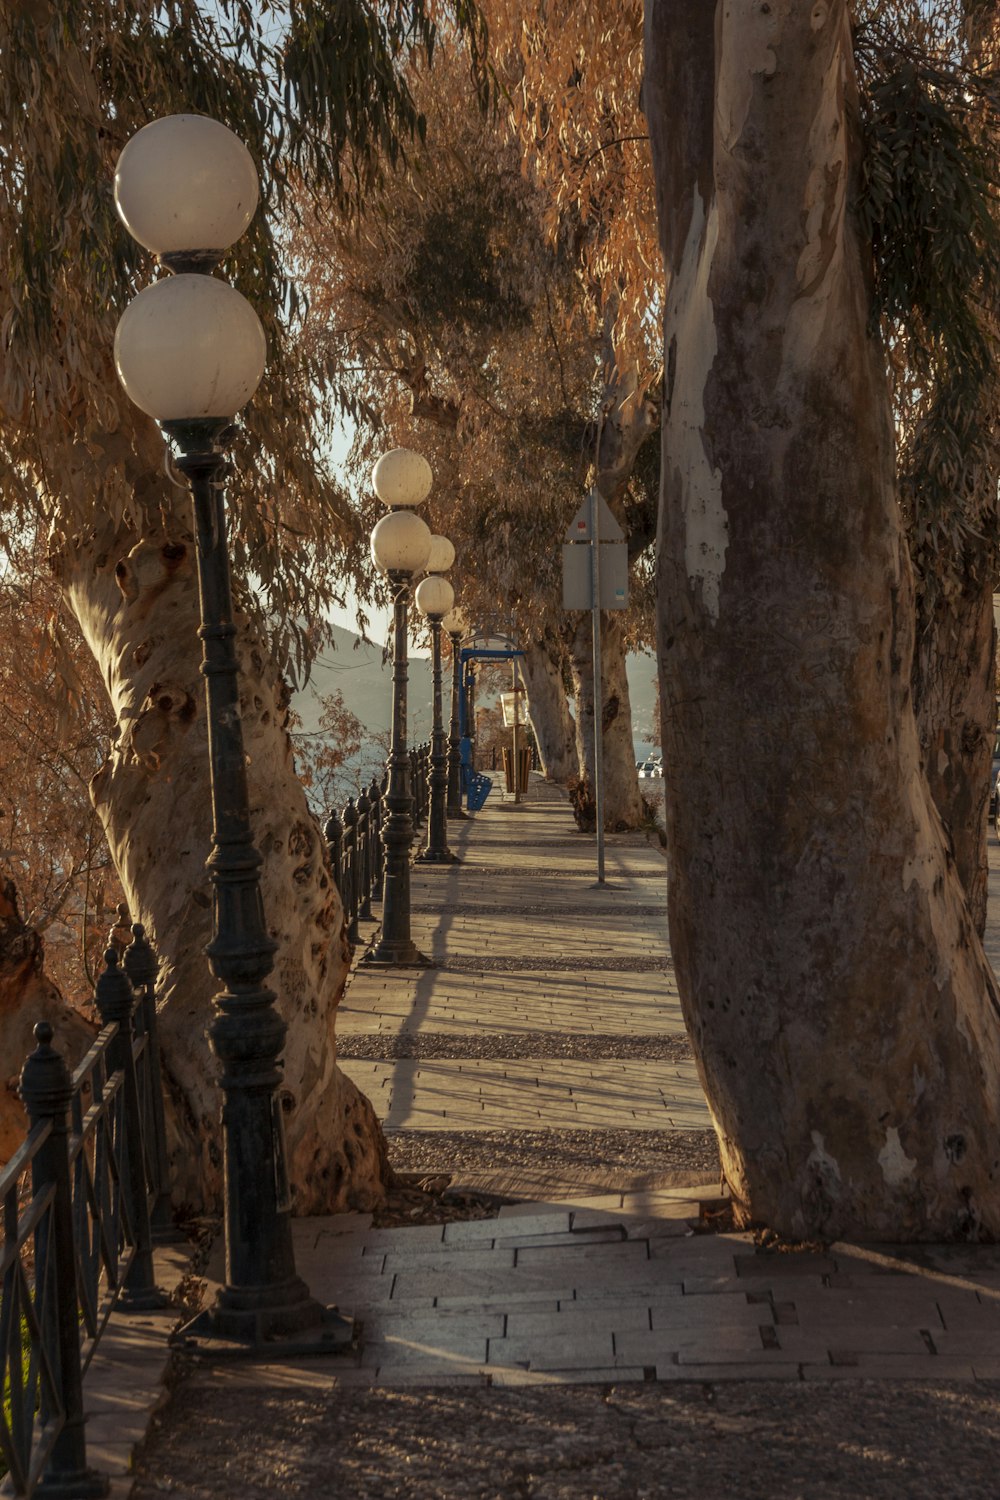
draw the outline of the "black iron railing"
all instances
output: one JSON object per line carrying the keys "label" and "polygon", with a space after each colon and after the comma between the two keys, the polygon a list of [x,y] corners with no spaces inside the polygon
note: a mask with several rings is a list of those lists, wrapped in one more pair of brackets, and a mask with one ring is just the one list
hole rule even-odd
{"label": "black iron railing", "polygon": [[7,1472],[4,1493],[28,1498],[42,1482],[50,1492],[85,1497],[106,1493],[107,1481],[86,1467],[82,1378],[114,1308],[145,1309],[166,1305],[153,1277],[151,1214],[163,1220],[166,1202],[166,1159],[153,993],[157,964],[138,924],[123,969],[117,947],[108,949],[95,997],[104,1026],[73,1074],[53,1045],[53,1027],[44,1021],[35,1026],[36,1047],[23,1064],[19,1089],[29,1118],[28,1138],[0,1174],[4,1232],[0,1277],[0,1356],[2,1360],[3,1408],[0,1417],[0,1449]]}
{"label": "black iron railing", "polygon": [[[387,789],[386,774],[376,779],[355,798],[351,797],[342,809],[332,809],[324,830],[329,849],[334,881],[341,896],[348,939],[354,944],[359,940],[359,921],[373,920],[372,902],[381,900],[384,869],[384,848],[382,835],[384,816],[383,800]],[[410,750],[410,778],[414,827],[426,819],[429,803],[430,745],[428,741]]]}
{"label": "black iron railing", "polygon": [[431,746],[429,741],[410,750],[411,762],[411,781],[413,801],[413,821],[415,826],[426,822],[429,809],[430,798]]}

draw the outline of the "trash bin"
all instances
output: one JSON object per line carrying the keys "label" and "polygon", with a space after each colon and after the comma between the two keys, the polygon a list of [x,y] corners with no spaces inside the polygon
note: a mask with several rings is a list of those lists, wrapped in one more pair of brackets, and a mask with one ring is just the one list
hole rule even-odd
{"label": "trash bin", "polygon": [[530,748],[526,746],[519,746],[517,752],[517,784],[515,789],[514,776],[514,756],[512,750],[505,746],[503,750],[503,764],[506,792],[511,793],[515,792],[522,794],[527,792],[529,783],[530,756]]}

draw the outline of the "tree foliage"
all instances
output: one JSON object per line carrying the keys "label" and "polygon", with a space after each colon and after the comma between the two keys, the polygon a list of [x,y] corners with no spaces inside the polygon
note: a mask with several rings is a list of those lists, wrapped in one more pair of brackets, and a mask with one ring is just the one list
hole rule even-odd
{"label": "tree foliage", "polygon": [[[413,49],[433,51],[439,16],[424,0],[382,6],[367,0],[251,7],[236,0],[210,5],[188,0],[97,0],[85,6],[63,0],[0,5],[0,388],[0,512],[15,531],[37,518],[53,528],[57,548],[91,525],[95,510],[137,533],[155,522],[164,498],[146,455],[131,462],[151,424],[132,410],[113,375],[111,352],[117,317],[154,268],[117,219],[111,194],[114,162],[130,135],[156,116],[187,111],[218,117],[245,140],[261,172],[263,210],[222,267],[261,315],[268,341],[267,370],[258,395],[245,413],[229,487],[237,572],[257,578],[282,656],[296,647],[300,663],[309,643],[294,621],[319,615],[364,554],[351,509],[329,471],[327,445],[350,401],[332,364],[312,354],[296,335],[304,308],[275,232],[290,181],[307,181],[347,215],[392,159],[399,161],[422,126],[398,60]],[[440,16],[470,39],[482,86],[482,27],[476,7],[460,0]]]}
{"label": "tree foliage", "polygon": [[569,235],[596,309],[615,305],[614,346],[624,365],[637,361],[645,380],[659,363],[654,320],[649,317],[661,297],[662,268],[657,240],[655,199],[646,125],[641,106],[643,6],[636,0],[617,6],[605,0],[582,6],[567,0],[526,10],[508,0],[484,0],[496,69],[508,92],[508,127],[519,141],[527,173],[544,191],[543,230],[554,241]]}
{"label": "tree foliage", "polygon": [[[577,243],[568,233],[553,241],[547,234],[548,190],[524,172],[520,143],[502,119],[483,115],[470,95],[459,59],[442,48],[431,70],[414,76],[413,89],[427,120],[426,139],[414,147],[407,165],[372,195],[356,227],[346,228],[322,214],[304,215],[294,241],[311,303],[308,336],[337,360],[353,388],[359,421],[350,468],[363,495],[371,459],[386,442],[411,442],[429,457],[438,479],[429,503],[431,524],[448,532],[458,548],[457,580],[461,597],[478,624],[541,636],[549,622],[563,631],[559,542],[593,471],[608,369],[616,366],[608,336],[615,317],[601,317]],[[643,547],[651,543],[655,498],[654,467],[643,465],[623,477],[621,511],[627,527],[642,517]],[[635,614],[635,631],[643,632],[645,598]],[[642,395],[634,378],[627,397],[634,404]],[[365,521],[376,519],[369,500]]]}
{"label": "tree foliage", "polygon": [[[0,579],[0,867],[18,889],[25,923],[44,940],[47,971],[63,994],[81,1003],[92,990],[96,976],[92,956],[100,951],[108,919],[122,895],[102,830],[88,794],[89,779],[100,765],[115,729],[105,690],[73,621],[60,609],[45,563],[26,549],[4,558]],[[65,684],[67,660],[72,666],[72,682]]]}
{"label": "tree foliage", "polygon": [[997,540],[997,475],[998,313],[1000,309],[1000,218],[996,212],[1000,158],[1000,56],[992,5],[963,9],[950,3],[927,7],[874,5],[855,32],[855,51],[860,70],[865,150],[858,202],[859,220],[873,245],[873,320],[880,326],[888,354],[899,443],[898,466],[901,498],[922,597],[959,596],[969,575],[995,572]]}
{"label": "tree foliage", "polygon": [[340,805],[351,795],[356,795],[367,781],[357,757],[364,747],[384,763],[389,751],[388,735],[384,732],[373,735],[346,702],[341,689],[337,688],[319,698],[319,715],[315,730],[305,730],[298,715],[290,715],[289,732],[294,746],[297,773],[306,789],[310,804],[319,816]]}

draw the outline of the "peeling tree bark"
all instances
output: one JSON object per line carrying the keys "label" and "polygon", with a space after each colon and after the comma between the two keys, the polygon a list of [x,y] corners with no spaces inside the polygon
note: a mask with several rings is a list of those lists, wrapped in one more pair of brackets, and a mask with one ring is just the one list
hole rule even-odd
{"label": "peeling tree bark", "polygon": [[[618,612],[606,611],[602,615],[603,699],[605,822],[607,830],[620,831],[640,826],[644,815],[638,784],[631,724],[631,709],[626,670],[626,654],[622,622]],[[595,787],[594,742],[594,685],[591,618],[587,613],[581,617],[572,635],[570,662],[576,701],[576,745],[577,757],[586,789]],[[594,815],[591,809],[590,826]]]}
{"label": "peeling tree bark", "polygon": [[951,841],[957,871],[965,889],[972,920],[980,938],[985,930],[988,888],[987,820],[990,772],[996,725],[995,661],[996,645],[992,589],[982,578],[990,578],[985,557],[979,579],[966,576],[966,587],[957,599],[939,597],[929,609],[918,609],[917,642],[914,664],[914,691],[924,768],[934,800]]}
{"label": "peeling tree bark", "polygon": [[529,719],[534,733],[543,772],[548,780],[566,787],[579,773],[576,749],[575,723],[569,708],[564,682],[560,647],[547,639],[542,641],[527,640],[524,647],[524,656],[518,660],[518,671],[527,694]]}
{"label": "peeling tree bark", "polygon": [[881,351],[869,337],[865,256],[848,213],[856,153],[853,67],[847,3],[649,0],[645,89],[668,283],[665,317],[667,376],[659,546],[659,641],[671,882],[670,931],[681,996],[739,1215],[796,1237],[951,1238],[1000,1233],[1000,1004],[921,764],[910,686],[914,613],[912,579],[896,503],[888,388]]}
{"label": "peeling tree bark", "polygon": [[[606,829],[622,830],[640,827],[644,816],[634,752],[623,621],[617,611],[605,611],[601,614],[603,686],[602,706]],[[642,446],[656,430],[656,408],[640,391],[636,369],[620,370],[616,364],[613,331],[617,308],[613,304],[605,308],[604,333],[605,378],[601,418],[596,442],[594,484],[621,520],[620,503]],[[576,750],[581,783],[574,797],[575,816],[582,828],[592,827],[595,819],[594,690],[591,616],[587,613],[573,626],[570,641],[570,663],[576,701]],[[633,515],[623,526],[630,562],[651,542],[651,517]]]}
{"label": "peeling tree bark", "polygon": [[[176,1203],[198,1208],[215,1207],[221,1194],[217,1065],[206,1038],[214,986],[203,950],[211,935],[211,890],[204,867],[210,847],[208,764],[194,543],[182,520],[168,518],[163,533],[125,539],[112,529],[65,549],[53,560],[67,600],[102,669],[121,726],[118,740],[91,788],[134,919],[145,922],[163,963],[160,1026],[170,1112],[172,1192]],[[382,1195],[387,1169],[384,1139],[369,1102],[335,1066],[334,1020],[349,964],[341,909],[323,841],[293,769],[283,686],[244,622],[237,639],[253,830],[262,857],[263,908],[278,949],[270,982],[288,1029],[284,1058],[283,1097],[290,1169],[298,1214],[374,1205]]]}

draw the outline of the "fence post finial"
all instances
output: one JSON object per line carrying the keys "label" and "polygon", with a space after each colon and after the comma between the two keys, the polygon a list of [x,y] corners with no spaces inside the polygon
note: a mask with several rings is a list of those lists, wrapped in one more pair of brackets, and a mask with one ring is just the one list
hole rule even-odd
{"label": "fence post finial", "polygon": [[[20,1092],[32,1128],[47,1121],[51,1131],[32,1159],[32,1187],[35,1198],[54,1187],[52,1209],[42,1216],[35,1234],[35,1285],[43,1285],[50,1276],[54,1294],[50,1326],[59,1357],[50,1361],[56,1368],[64,1422],[54,1442],[44,1473],[43,1490],[89,1499],[107,1494],[108,1478],[87,1467],[86,1456],[70,1166],[68,1112],[72,1096],[72,1078],[63,1057],[52,1047],[53,1027],[43,1020],[33,1028],[37,1047],[26,1059],[20,1077]],[[42,1421],[53,1415],[48,1410],[51,1398],[42,1387]]]}
{"label": "fence post finial", "polygon": [[138,1035],[145,1040],[140,1077],[144,1128],[150,1136],[146,1159],[148,1184],[152,1198],[151,1227],[154,1239],[172,1238],[175,1233],[170,1201],[162,1075],[156,1008],[156,982],[159,966],[157,955],[146,937],[143,923],[132,923],[132,942],[124,952],[123,965],[139,1001],[135,1013]]}
{"label": "fence post finial", "polygon": [[109,1070],[122,1073],[121,1104],[115,1113],[114,1148],[118,1160],[124,1206],[134,1252],[119,1298],[120,1305],[133,1310],[159,1308],[167,1305],[167,1299],[155,1282],[140,1109],[134,1052],[134,1014],[135,998],[129,977],[121,965],[118,950],[110,946],[105,953],[106,967],[98,979],[95,991],[95,1001],[103,1026],[117,1022],[118,1030],[108,1049]]}

